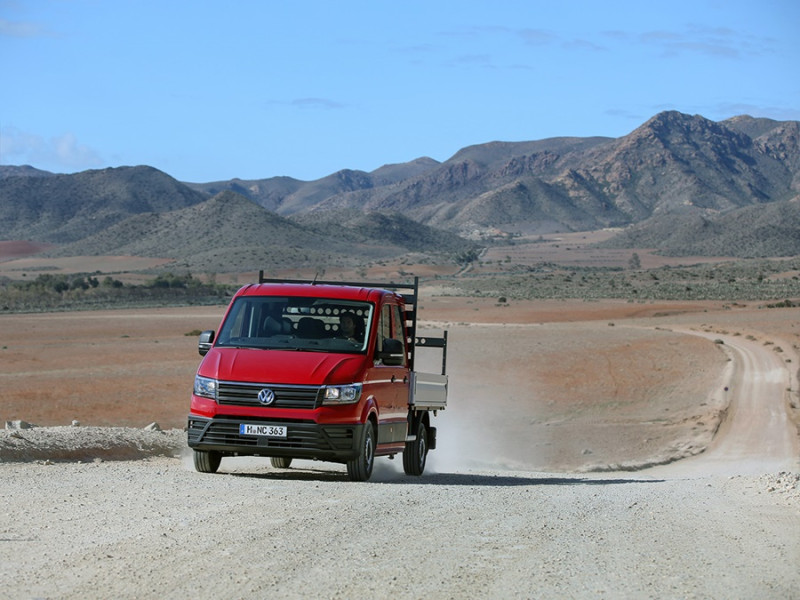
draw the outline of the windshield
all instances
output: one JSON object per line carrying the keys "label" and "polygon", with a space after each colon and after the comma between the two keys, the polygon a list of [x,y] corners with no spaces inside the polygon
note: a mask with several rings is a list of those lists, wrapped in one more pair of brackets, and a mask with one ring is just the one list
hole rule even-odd
{"label": "windshield", "polygon": [[373,313],[373,305],[365,302],[319,298],[260,296],[243,296],[236,299],[221,328],[215,345],[219,347],[231,347],[265,349],[281,349],[346,353],[362,353],[366,351],[367,337]]}

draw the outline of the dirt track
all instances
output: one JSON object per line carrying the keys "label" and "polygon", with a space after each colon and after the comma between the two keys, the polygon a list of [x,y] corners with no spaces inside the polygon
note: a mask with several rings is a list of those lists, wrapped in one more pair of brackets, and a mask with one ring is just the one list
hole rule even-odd
{"label": "dirt track", "polygon": [[[796,353],[773,351],[781,326],[759,323],[769,334],[756,340],[738,332],[680,317],[668,323],[687,332],[668,331],[667,322],[653,323],[536,325],[536,339],[550,343],[575,329],[595,357],[606,339],[600,367],[575,378],[592,377],[593,390],[637,389],[620,366],[647,350],[674,361],[679,373],[684,352],[702,372],[685,372],[686,385],[665,389],[666,405],[650,397],[594,412],[576,382],[570,392],[576,402],[529,409],[527,422],[507,424],[505,445],[488,413],[475,411],[494,399],[496,413],[550,384],[533,373],[492,395],[490,388],[508,373],[474,375],[472,358],[453,356],[453,369],[462,406],[441,416],[440,448],[431,455],[429,472],[420,479],[407,479],[393,462],[382,460],[369,484],[347,482],[343,468],[307,462],[282,472],[253,460],[224,462],[219,476],[194,474],[188,457],[96,462],[9,462],[0,464],[3,509],[0,513],[0,568],[4,595],[13,598],[155,598],[220,597],[349,598],[357,596],[412,598],[510,597],[639,598],[794,598],[800,586],[800,475],[796,429],[786,416],[787,390],[796,390]],[[658,432],[641,417],[659,413],[660,427],[700,444],[721,389],[729,405],[713,443],[705,453],[664,466],[633,472],[580,473],[530,469],[556,449],[591,462],[615,463],[614,443],[602,443],[609,434],[618,443]],[[693,386],[704,386],[702,410],[696,414],[690,404],[679,404]],[[473,325],[459,329],[456,339],[478,342],[491,329]],[[641,390],[660,389],[675,376],[666,364],[663,382],[657,375]],[[504,343],[527,339],[522,329],[502,329]],[[533,436],[551,432],[545,447],[520,437],[525,430]],[[573,350],[568,342],[550,358],[563,363]],[[494,451],[503,453],[505,468],[487,468]],[[594,439],[563,440],[590,431],[594,420]],[[682,414],[665,422],[663,406]],[[527,467],[521,461],[520,446],[532,454]],[[490,357],[491,344],[480,350]]]}
{"label": "dirt track", "polygon": [[781,357],[758,343],[745,339],[715,334],[700,334],[721,341],[731,356],[730,370],[725,388],[728,395],[726,417],[713,441],[702,455],[674,463],[656,472],[680,475],[749,475],[797,468],[800,451],[797,428],[787,413],[787,390],[797,389],[797,382]]}

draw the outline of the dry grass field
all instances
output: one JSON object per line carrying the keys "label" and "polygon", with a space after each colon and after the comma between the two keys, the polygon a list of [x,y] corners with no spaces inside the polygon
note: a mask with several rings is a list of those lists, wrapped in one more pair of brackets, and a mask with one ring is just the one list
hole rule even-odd
{"label": "dry grass field", "polygon": [[[571,470],[617,467],[632,468],[701,452],[712,439],[726,406],[726,367],[731,359],[723,345],[694,333],[717,333],[754,339],[781,356],[793,379],[785,398],[797,420],[800,316],[795,308],[765,309],[760,303],[545,300],[498,302],[496,298],[469,298],[451,295],[446,282],[433,280],[421,292],[421,332],[449,329],[450,407],[437,418],[440,442],[430,465],[449,463]],[[0,315],[0,382],[5,390],[0,403],[0,420],[24,420],[40,425],[69,425],[74,419],[85,425],[142,427],[156,421],[163,428],[184,428],[194,372],[199,362],[196,331],[218,327],[225,306]],[[135,270],[164,261],[131,257],[38,258],[28,255],[40,247],[0,243],[0,274],[17,279],[45,272],[103,272],[134,282],[145,277]],[[516,264],[552,261],[561,264],[621,266],[630,259],[630,251],[598,251],[585,246],[609,234],[598,232],[519,241],[512,246],[490,249],[484,260],[504,261],[511,252]],[[456,266],[410,265],[400,261],[347,272],[325,273],[326,279],[407,280],[407,271],[429,278],[454,275]],[[220,274],[217,281],[234,284],[254,281],[256,273]],[[644,267],[668,264],[672,259],[656,257],[645,250],[639,252]],[[438,355],[422,356],[424,369],[438,370]],[[273,276],[312,277],[311,272],[287,271]]]}
{"label": "dry grass field", "polygon": [[716,263],[726,259],[722,257],[679,257],[661,256],[648,249],[616,249],[594,248],[590,246],[607,240],[620,231],[615,229],[607,229],[598,231],[550,234],[545,236],[520,236],[507,245],[491,246],[481,258],[486,265],[513,265],[527,267],[544,263],[555,264],[565,268],[597,267],[614,268],[627,268],[634,253],[639,256],[642,269],[646,269],[702,263]]}
{"label": "dry grass field", "polygon": [[[436,419],[441,440],[431,466],[456,461],[461,464],[575,470],[613,465],[635,466],[700,452],[711,439],[725,405],[724,374],[727,357],[718,343],[670,329],[724,332],[756,337],[784,355],[788,366],[796,371],[800,331],[797,312],[790,309],[763,310],[743,305],[733,310],[711,303],[666,303],[643,305],[611,301],[599,303],[535,301],[499,305],[490,300],[424,294],[420,309],[425,321],[419,333],[449,329],[448,373],[451,379],[450,407]],[[224,306],[0,315],[0,378],[4,391],[0,412],[2,421],[22,419],[39,425],[69,425],[74,419],[85,425],[142,427],[155,421],[163,428],[184,427],[194,371],[199,362],[194,331],[217,328]],[[439,369],[437,357],[422,357],[425,369]],[[796,383],[791,395],[797,397]]]}

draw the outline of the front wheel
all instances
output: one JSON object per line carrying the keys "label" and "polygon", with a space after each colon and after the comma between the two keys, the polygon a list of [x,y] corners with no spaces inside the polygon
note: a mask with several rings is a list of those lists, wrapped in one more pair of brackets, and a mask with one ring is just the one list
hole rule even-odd
{"label": "front wheel", "polygon": [[287,469],[289,468],[291,464],[293,459],[290,457],[271,457],[270,460],[272,467],[276,468]]}
{"label": "front wheel", "polygon": [[375,454],[375,436],[374,427],[371,421],[368,421],[363,428],[362,438],[360,444],[359,455],[354,459],[347,462],[347,469],[348,475],[351,481],[367,481],[370,477],[373,469]]}
{"label": "front wheel", "polygon": [[425,467],[428,449],[427,440],[427,430],[424,423],[420,420],[417,426],[415,440],[410,442],[406,442],[405,449],[403,453],[403,461],[404,471],[407,475],[418,476],[422,475]]}
{"label": "front wheel", "polygon": [[203,473],[216,473],[220,465],[222,456],[219,452],[211,451],[201,451],[195,450],[193,460],[196,471]]}

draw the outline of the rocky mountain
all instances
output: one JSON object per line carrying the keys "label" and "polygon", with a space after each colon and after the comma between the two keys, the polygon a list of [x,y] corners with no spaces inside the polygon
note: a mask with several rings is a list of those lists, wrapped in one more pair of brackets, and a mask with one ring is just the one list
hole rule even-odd
{"label": "rocky mountain", "polygon": [[11,176],[0,180],[0,220],[4,225],[0,238],[10,240],[25,240],[63,244],[78,241],[104,230],[135,214],[166,212],[202,203],[208,199],[206,195],[191,189],[162,172],[150,167],[125,167],[121,168],[86,171],[72,175],[30,176]]}
{"label": "rocky mountain", "polygon": [[[760,255],[764,252],[792,253],[791,239],[800,183],[800,123],[740,116],[720,122],[672,111],[660,113],[621,138],[555,138],[526,142],[494,142],[466,147],[442,163],[425,157],[370,172],[343,170],[312,182],[285,177],[184,184],[151,167],[125,167],[58,176],[26,167],[3,167],[0,171],[0,239],[61,243],[60,252],[121,253],[195,257],[225,248],[295,247],[322,253],[383,256],[387,251],[460,251],[466,246],[462,238],[485,239],[504,233],[533,234],[615,227],[630,228],[610,244],[641,244],[674,253],[691,247],[695,253]],[[764,241],[743,246],[742,239],[752,240],[755,227]]]}
{"label": "rocky mountain", "polygon": [[662,254],[676,256],[730,256],[742,258],[757,258],[800,255],[800,197],[791,200],[749,206],[737,210],[716,214],[705,214],[698,212],[686,212],[657,216],[631,227],[600,246],[615,248],[658,248]]}
{"label": "rocky mountain", "polygon": [[230,246],[234,240],[237,247],[255,246],[269,242],[287,247],[308,245],[313,235],[303,228],[284,218],[264,210],[249,200],[232,192],[224,192],[210,199],[203,197],[202,201],[194,205],[171,211],[155,211],[137,212],[104,229],[75,242],[61,246],[49,254],[61,256],[69,256],[83,253],[91,255],[105,255],[114,254],[157,257],[161,256],[177,258],[186,255],[193,255]]}
{"label": "rocky mountain", "polygon": [[261,180],[244,180],[236,179],[229,181],[206,183],[192,183],[186,184],[196,190],[212,195],[228,189],[249,198],[265,208],[283,215],[290,215],[312,209],[332,197],[345,193],[361,190],[374,190],[392,186],[435,168],[439,163],[431,158],[421,158],[407,163],[383,166],[370,173],[346,169],[317,180],[306,182],[287,177],[277,177]]}
{"label": "rocky mountain", "polygon": [[9,165],[0,165],[0,180],[10,177],[47,177],[55,175],[50,172],[38,169],[28,165],[17,166]]}
{"label": "rocky mountain", "polygon": [[344,240],[349,244],[376,244],[399,248],[414,252],[460,253],[475,247],[471,243],[454,233],[421,224],[401,214],[395,213],[363,212],[352,208],[343,210],[317,211],[292,217],[292,221],[306,227],[324,237],[334,235],[340,240]]}
{"label": "rocky mountain", "polygon": [[46,252],[47,256],[104,255],[126,255],[173,258],[177,260],[171,267],[203,271],[252,270],[274,266],[344,264],[354,260],[373,260],[405,254],[410,251],[441,252],[455,253],[473,246],[456,235],[442,232],[438,236],[427,226],[396,216],[360,213],[349,219],[338,218],[330,227],[293,221],[262,208],[246,198],[229,190],[197,204],[172,211],[137,213],[82,239]]}
{"label": "rocky mountain", "polygon": [[[491,234],[497,230],[527,233],[579,230],[631,225],[660,214],[679,212],[723,212],[751,205],[790,200],[800,191],[800,147],[797,121],[784,122],[741,116],[719,122],[671,111],[658,114],[622,138],[556,138],[531,142],[495,142],[466,147],[441,164],[426,158],[413,161],[401,177],[381,183],[372,172],[342,171],[314,182],[285,182],[285,178],[248,182],[244,195],[280,214],[288,216],[321,210],[354,209],[400,213],[417,221],[465,235]],[[214,189],[241,184],[234,182],[216,184]]]}

